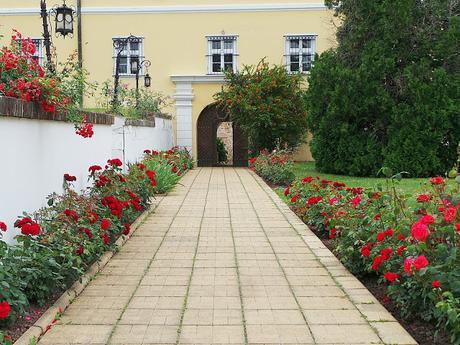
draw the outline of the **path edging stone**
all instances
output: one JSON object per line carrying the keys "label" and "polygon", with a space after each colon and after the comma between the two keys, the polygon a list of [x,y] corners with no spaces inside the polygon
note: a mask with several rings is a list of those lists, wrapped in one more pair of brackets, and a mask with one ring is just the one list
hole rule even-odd
{"label": "path edging stone", "polygon": [[135,220],[131,226],[131,231],[129,235],[125,236],[123,235],[119,237],[115,243],[115,249],[104,253],[99,260],[92,264],[86,272],[67,290],[61,295],[51,307],[47,309],[39,319],[18,339],[14,343],[14,345],[29,345],[32,339],[39,340],[52,326],[56,321],[56,316],[66,310],[67,308],[76,297],[80,295],[89,283],[106,265],[116,252],[116,250],[122,247],[131,237],[148,216],[155,211],[160,202],[166,194],[163,194],[156,197],[150,207],[146,210]]}

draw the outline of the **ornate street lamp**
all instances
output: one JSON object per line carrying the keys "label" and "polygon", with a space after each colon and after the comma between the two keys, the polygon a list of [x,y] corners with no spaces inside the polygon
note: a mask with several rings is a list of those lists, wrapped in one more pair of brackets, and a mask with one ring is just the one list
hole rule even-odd
{"label": "ornate street lamp", "polygon": [[52,14],[55,18],[55,29],[56,35],[60,35],[64,37],[64,38],[68,35],[73,35],[73,26],[75,11],[73,8],[69,7],[65,4],[65,0],[61,6],[56,6],[48,12],[46,2],[45,0],[40,0],[40,4],[41,14],[43,29],[43,37],[47,60],[47,67],[50,72],[54,74],[54,68],[52,63],[51,48],[51,37],[49,28],[48,23],[48,16]]}
{"label": "ornate street lamp", "polygon": [[[145,59],[142,61],[140,61],[136,59],[131,61],[131,73],[135,73],[136,79],[136,108],[138,108],[139,104],[139,75],[143,65],[147,68],[146,69],[151,66],[151,62],[150,61]],[[150,76],[147,72],[144,78],[144,86],[146,87],[150,87],[151,83],[151,78]]]}
{"label": "ornate street lamp", "polygon": [[73,27],[74,21],[75,10],[72,8],[67,6],[64,0],[63,5],[55,7],[52,11],[55,16],[55,31],[57,36],[59,34],[65,38],[68,35],[73,35],[74,29]]}

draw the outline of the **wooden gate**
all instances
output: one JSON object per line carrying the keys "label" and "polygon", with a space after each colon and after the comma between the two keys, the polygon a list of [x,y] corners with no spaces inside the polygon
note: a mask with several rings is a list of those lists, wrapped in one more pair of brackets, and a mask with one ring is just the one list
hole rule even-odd
{"label": "wooden gate", "polygon": [[[217,130],[220,124],[221,123],[230,121],[230,116],[221,108],[214,104],[208,105],[201,113],[198,119],[197,126],[197,165],[200,167],[210,167],[218,165],[217,156]],[[233,123],[233,167],[248,167],[248,139],[239,126]]]}

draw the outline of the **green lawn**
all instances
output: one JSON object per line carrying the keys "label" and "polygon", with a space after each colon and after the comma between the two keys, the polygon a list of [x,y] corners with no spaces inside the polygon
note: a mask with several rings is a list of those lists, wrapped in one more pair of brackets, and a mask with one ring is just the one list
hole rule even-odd
{"label": "green lawn", "polygon": [[[336,175],[321,173],[316,170],[314,162],[301,162],[295,164],[294,172],[297,177],[315,176],[319,176],[323,179],[338,181],[346,183],[349,187],[358,187],[371,188],[379,184],[384,184],[386,180],[383,178],[377,178],[357,177],[340,175]],[[405,192],[413,194],[429,186],[429,178],[405,178],[399,182],[399,188]]]}

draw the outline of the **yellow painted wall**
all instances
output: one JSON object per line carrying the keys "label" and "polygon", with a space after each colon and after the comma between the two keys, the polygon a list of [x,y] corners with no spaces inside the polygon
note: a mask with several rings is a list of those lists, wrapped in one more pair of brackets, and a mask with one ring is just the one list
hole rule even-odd
{"label": "yellow painted wall", "polygon": [[[334,43],[335,32],[332,23],[332,12],[325,10],[303,10],[279,12],[179,13],[151,14],[86,14],[82,15],[83,47],[83,65],[89,72],[92,80],[101,83],[107,80],[112,80],[113,62],[112,38],[131,34],[145,37],[144,46],[144,56],[152,62],[149,72],[152,77],[152,88],[171,96],[175,93],[175,84],[170,80],[170,75],[207,75],[207,44],[206,35],[226,33],[238,35],[239,67],[243,64],[255,64],[265,56],[269,62],[276,64],[284,64],[285,43],[284,34],[309,33],[317,34],[317,52],[321,52],[331,47]],[[40,15],[26,15],[24,16],[0,16],[0,35],[6,36],[0,41],[0,46],[8,41],[12,27],[31,37],[40,37],[42,31]],[[160,6],[197,5],[248,4],[247,0],[207,0],[197,1],[192,4],[187,0],[134,0],[129,2],[129,6]],[[198,116],[202,109],[213,101],[212,96],[221,86],[213,84],[193,84],[195,97],[193,103],[193,121],[195,130]],[[64,61],[71,52],[77,48],[77,38],[67,39],[53,37],[59,61]],[[83,6],[102,7],[120,7],[127,6],[127,0],[83,0]],[[0,8],[22,8],[38,6],[39,0],[1,0]],[[282,0],[250,0],[251,4],[261,3],[266,4],[280,3]],[[299,159],[312,159],[307,147],[298,154]],[[134,77],[122,77],[120,82],[134,85]],[[85,107],[96,107],[94,99],[85,99]],[[317,3],[319,1],[289,0],[289,3]],[[194,138],[194,153],[196,153],[196,138]],[[174,114],[174,106],[168,111]],[[71,4],[76,1],[66,1]]]}

